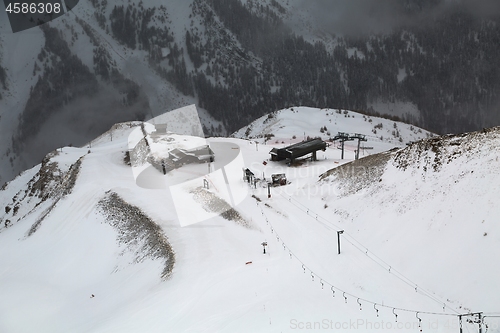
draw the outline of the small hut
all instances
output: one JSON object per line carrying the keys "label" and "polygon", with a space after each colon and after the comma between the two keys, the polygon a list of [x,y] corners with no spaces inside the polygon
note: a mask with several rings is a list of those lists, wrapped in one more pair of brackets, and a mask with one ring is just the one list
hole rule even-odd
{"label": "small hut", "polygon": [[316,160],[316,151],[321,150],[326,151],[326,143],[320,139],[317,138],[297,143],[281,149],[275,148],[270,151],[271,156],[271,160],[276,161],[284,160],[288,160],[292,163],[296,159],[311,153],[311,160]]}

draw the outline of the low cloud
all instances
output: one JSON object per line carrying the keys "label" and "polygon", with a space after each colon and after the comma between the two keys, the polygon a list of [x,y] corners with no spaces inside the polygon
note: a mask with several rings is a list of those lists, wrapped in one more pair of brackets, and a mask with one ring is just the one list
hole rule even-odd
{"label": "low cloud", "polygon": [[81,146],[108,130],[115,123],[139,119],[143,119],[145,115],[150,113],[148,104],[144,98],[137,103],[131,106],[124,106],[121,102],[121,96],[114,89],[102,86],[98,94],[90,98],[86,97],[79,98],[54,113],[45,121],[36,135],[28,140],[24,145],[24,149],[21,155],[28,165],[32,165],[40,162],[43,157],[49,152],[59,147],[68,145]]}
{"label": "low cloud", "polygon": [[326,32],[345,35],[360,35],[386,33],[403,26],[414,26],[428,23],[451,10],[460,8],[478,18],[500,18],[500,2],[496,0],[483,0],[479,1],[471,0],[384,0],[351,0],[347,1],[339,0],[300,0],[300,7],[310,12],[315,19],[319,28]]}

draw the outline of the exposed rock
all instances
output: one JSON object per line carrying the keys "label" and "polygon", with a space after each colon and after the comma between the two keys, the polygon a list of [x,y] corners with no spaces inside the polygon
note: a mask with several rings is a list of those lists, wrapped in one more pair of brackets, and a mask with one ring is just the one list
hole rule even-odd
{"label": "exposed rock", "polygon": [[164,260],[164,268],[161,275],[162,279],[167,279],[171,276],[175,261],[175,254],[167,238],[162,231],[161,227],[155,223],[152,219],[143,213],[141,209],[128,203],[117,194],[113,192],[108,191],[106,196],[97,203],[101,213],[105,216],[108,223],[115,228],[118,233],[117,239],[119,243],[125,245],[127,251],[134,252],[135,258],[135,262],[139,263],[147,259],[157,260]]}

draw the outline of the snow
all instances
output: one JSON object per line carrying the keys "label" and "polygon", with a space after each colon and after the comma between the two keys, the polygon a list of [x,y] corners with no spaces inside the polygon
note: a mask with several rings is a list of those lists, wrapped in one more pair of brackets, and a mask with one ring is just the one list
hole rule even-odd
{"label": "snow", "polygon": [[405,68],[399,68],[398,75],[397,74],[398,83],[402,82],[407,76],[407,73]]}
{"label": "snow", "polygon": [[[97,41],[111,56],[110,62],[116,64],[119,71],[128,78],[138,83],[148,98],[150,109],[154,112],[146,117],[152,118],[167,111],[176,109],[188,104],[196,103],[196,97],[182,95],[174,86],[157,75],[153,69],[149,66],[145,50],[129,50],[123,46],[104,30],[100,28],[94,16],[95,10],[90,1],[80,1],[76,7],[65,16],[51,22],[50,25],[62,31],[62,36],[68,43],[72,52],[78,56],[87,67],[93,69],[93,51],[95,47],[83,31],[81,25],[76,22],[76,18],[80,18],[89,25]],[[0,142],[10,142],[17,128],[18,118],[22,112],[29,95],[30,89],[37,81],[38,76],[33,76],[33,68],[35,60],[45,42],[42,31],[37,28],[30,29],[14,34],[11,31],[6,13],[0,11],[0,63],[7,71],[7,79],[8,91],[2,93],[3,97],[0,101]],[[169,1],[167,5],[161,1],[152,0],[143,5],[147,7],[154,7],[167,6],[167,12],[176,14],[169,16],[169,27],[173,32],[175,40],[180,46],[184,45],[185,29],[189,21],[190,5],[192,1]],[[23,170],[31,166],[31,161],[25,161],[19,157],[10,162],[12,155],[0,160],[0,185],[9,180],[13,179],[19,170]],[[209,127],[211,123],[219,124],[206,112],[200,112],[202,123]],[[5,156],[8,149],[13,150],[8,143],[0,147],[0,156]],[[105,14],[108,18],[113,6],[108,4]],[[72,28],[77,34],[78,38],[73,42]],[[126,1],[117,1],[116,6],[121,3],[128,5]],[[70,132],[65,137],[72,137]],[[69,138],[64,143],[70,142]],[[158,20],[155,24],[160,25]]]}
{"label": "snow", "polygon": [[365,57],[365,56],[362,51],[361,51],[356,48],[349,48],[348,47],[347,52],[348,57],[352,58],[353,57],[361,59],[364,59]]}
{"label": "snow", "polygon": [[[308,107],[294,107],[277,111],[273,114],[261,117],[249,125],[232,134],[234,137],[251,139],[263,144],[265,135],[273,135],[267,143],[282,147],[289,144],[299,142],[308,137],[321,137],[324,141],[335,136],[339,131],[351,134],[357,133],[366,135],[368,142],[364,142],[361,146],[374,147],[374,150],[362,150],[360,156],[367,154],[388,150],[397,147],[403,147],[407,143],[430,136],[432,133],[407,124],[373,116],[367,116],[353,111],[333,109],[320,109]],[[357,141],[346,141],[345,146],[348,158],[352,158],[357,147]],[[401,140],[392,133],[396,129],[399,133]],[[327,130],[323,133],[319,130],[326,125]],[[383,128],[374,128],[381,123]],[[332,150],[337,148],[330,146]]]}
{"label": "snow", "polygon": [[[253,123],[249,132],[250,140],[235,138],[209,138],[216,157],[209,173],[206,165],[186,165],[165,175],[150,173],[152,183],[164,182],[164,189],[150,189],[139,186],[130,167],[123,162],[124,153],[129,147],[129,137],[139,126],[118,125],[88,148],[64,148],[54,158],[63,173],[81,157],[82,166],[72,193],[62,197],[34,234],[27,236],[27,232],[43,210],[41,205],[7,228],[0,225],[0,332],[203,332],[388,331],[418,331],[419,317],[424,332],[456,332],[458,327],[457,313],[481,312],[498,315],[500,307],[498,300],[500,269],[495,263],[499,255],[500,230],[496,219],[500,214],[496,199],[500,196],[499,159],[500,129],[457,137],[425,140],[387,153],[383,163],[375,154],[395,147],[394,142],[371,139],[366,144],[374,147],[369,156],[352,164],[353,153],[341,161],[337,148],[318,153],[318,162],[303,161],[298,166],[288,167],[282,162],[269,162],[269,150],[294,141],[291,136],[320,135],[319,127],[326,124],[330,132],[368,133],[378,122],[383,122],[382,131],[392,130],[394,122],[371,117],[372,123],[352,111],[346,113],[297,107],[278,112],[265,124],[265,117]],[[130,204],[138,207],[159,226],[175,252],[175,264],[170,279],[161,280],[162,261],[149,258],[139,261],[100,212],[97,203],[111,190]],[[272,173],[285,173],[290,185],[271,188],[271,199],[263,182],[252,188],[242,181],[242,167],[249,167],[258,178],[269,180]],[[0,208],[10,205],[16,193],[23,193],[39,166],[20,175],[0,192]],[[210,209],[193,191],[207,195],[234,208],[248,225]],[[397,122],[397,126],[405,142],[428,136]],[[499,321],[486,317],[490,332],[499,332]],[[177,134],[176,139],[196,142],[202,138]],[[337,254],[337,230],[345,230],[341,237],[341,255]],[[464,322],[465,331],[475,331],[479,325]],[[381,173],[366,177],[360,173],[377,168]],[[265,145],[262,135],[271,132],[276,135]],[[210,179],[210,189],[202,191],[203,179]],[[361,185],[359,190],[348,192],[350,184]],[[263,255],[261,244],[268,242],[267,255]],[[12,216],[11,212],[0,216],[1,221]]]}

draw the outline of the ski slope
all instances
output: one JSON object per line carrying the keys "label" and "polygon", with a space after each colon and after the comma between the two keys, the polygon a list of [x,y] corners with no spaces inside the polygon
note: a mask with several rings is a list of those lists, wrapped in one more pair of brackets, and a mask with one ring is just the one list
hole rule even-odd
{"label": "ski slope", "polygon": [[[309,137],[319,137],[326,141],[340,132],[352,134],[358,133],[366,136],[369,141],[361,144],[372,149],[360,151],[360,156],[391,149],[395,147],[404,147],[407,143],[432,136],[433,133],[405,123],[392,121],[388,119],[365,115],[350,110],[334,109],[322,109],[300,106],[276,111],[272,114],[261,117],[245,127],[232,134],[232,137],[251,139],[262,143],[287,145],[301,141]],[[354,151],[357,147],[357,141],[346,141],[344,150],[352,152],[344,156],[348,159],[354,159]],[[321,131],[325,126],[326,130]]]}
{"label": "ski slope", "polygon": [[[351,153],[343,161],[335,146],[318,153],[318,161],[303,160],[297,166],[287,167],[285,163],[269,161],[271,149],[293,141],[292,135],[315,135],[325,121],[329,131],[365,132],[380,120],[369,121],[350,111],[329,122],[325,110],[309,110],[318,116],[296,119],[285,111],[276,113],[273,126],[252,125],[250,136],[271,132],[276,135],[264,145],[264,139],[209,138],[207,142],[220,148],[215,153],[225,162],[208,169],[206,165],[187,165],[154,179],[165,184],[164,188],[150,189],[139,186],[131,167],[123,162],[130,134],[140,126],[139,122],[118,124],[88,147],[64,147],[50,155],[43,164],[24,172],[0,191],[0,332],[257,332],[336,331],[457,332],[459,323],[457,315],[482,311],[491,333],[500,331],[498,319],[500,304],[498,300],[500,271],[495,262],[499,255],[500,229],[495,221],[500,214],[496,199],[500,195],[499,160],[500,129],[454,137],[431,138],[378,155],[396,145],[391,141],[368,141],[370,155],[353,163]],[[241,165],[250,168],[257,177],[269,179],[272,173],[285,173],[290,184],[271,188],[271,198],[263,182],[254,188],[243,182]],[[103,212],[103,203],[114,192],[128,205],[140,209],[144,215],[120,216],[121,223]],[[182,224],[179,208],[196,213],[196,223]],[[160,228],[147,233],[139,222],[147,218]],[[174,256],[159,256],[156,251],[171,247]],[[55,201],[55,205],[32,233],[33,226]],[[168,177],[180,177],[184,180],[171,189]],[[464,322],[464,331],[477,331],[478,324]],[[415,140],[406,131],[397,123],[405,142]],[[341,229],[341,254],[337,254],[337,233]],[[203,189],[203,178],[210,181],[209,189]],[[169,263],[174,266],[165,277],[164,273]],[[261,242],[268,243],[265,256]],[[394,125],[388,120],[383,129]]]}

